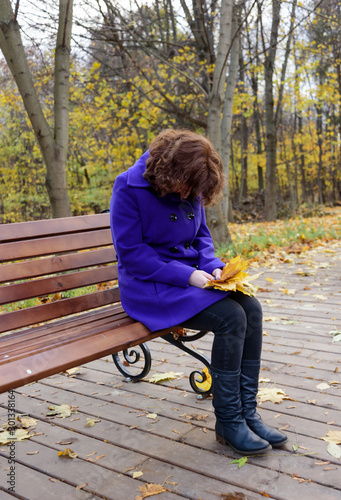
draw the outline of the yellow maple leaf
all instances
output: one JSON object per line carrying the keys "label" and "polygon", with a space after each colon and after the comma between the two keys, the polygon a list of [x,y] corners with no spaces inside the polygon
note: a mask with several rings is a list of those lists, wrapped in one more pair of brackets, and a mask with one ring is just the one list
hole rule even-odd
{"label": "yellow maple leaf", "polygon": [[259,399],[259,404],[266,401],[270,401],[270,402],[278,404],[282,402],[282,400],[287,399],[292,399],[287,396],[283,390],[275,387],[270,387],[272,388],[260,388],[257,395]]}
{"label": "yellow maple leaf", "polygon": [[15,431],[6,431],[0,432],[0,445],[4,445],[9,443],[13,441],[16,442],[22,441],[24,439],[28,439],[32,437],[32,436],[33,435],[28,433],[31,432],[24,429],[15,429]]}
{"label": "yellow maple leaf", "polygon": [[211,287],[225,291],[238,291],[251,296],[256,294],[259,287],[250,283],[259,276],[259,274],[252,276],[245,272],[248,266],[249,261],[244,260],[239,256],[237,256],[228,263],[222,271],[221,278],[217,280],[208,281],[205,286],[207,287]]}
{"label": "yellow maple leaf", "polygon": [[328,442],[333,442],[336,444],[341,444],[341,430],[333,431],[331,430],[330,429],[325,437],[321,437],[319,438]]}

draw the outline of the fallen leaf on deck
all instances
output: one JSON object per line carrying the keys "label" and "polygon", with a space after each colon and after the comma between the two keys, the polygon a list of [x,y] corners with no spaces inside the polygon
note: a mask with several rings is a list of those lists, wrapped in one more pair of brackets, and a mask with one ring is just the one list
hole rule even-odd
{"label": "fallen leaf on deck", "polygon": [[332,335],[333,335],[333,339],[332,341],[334,342],[341,341],[341,331],[337,330],[332,330],[328,333]]}
{"label": "fallen leaf on deck", "polygon": [[284,288],[280,288],[277,290],[285,294],[290,295],[295,295],[296,291],[295,289],[288,289]]}
{"label": "fallen leaf on deck", "polygon": [[147,418],[152,419],[156,419],[158,415],[155,413],[150,413],[146,415]]}
{"label": "fallen leaf on deck", "polygon": [[87,421],[84,427],[93,427],[95,424],[96,423],[101,421],[99,419],[95,419],[87,418]]}
{"label": "fallen leaf on deck", "polygon": [[180,416],[186,416],[184,417],[188,420],[198,420],[196,421],[206,420],[208,416],[208,414],[201,415],[201,414],[190,413],[186,413]]}
{"label": "fallen leaf on deck", "polygon": [[142,494],[135,497],[135,500],[141,500],[148,497],[155,495],[157,495],[166,491],[166,489],[160,484],[149,483],[149,484],[142,486],[139,487],[140,490]]}
{"label": "fallen leaf on deck", "polygon": [[327,300],[328,298],[327,296],[316,294],[314,294],[313,297],[318,299],[321,300]]}
{"label": "fallen leaf on deck", "polygon": [[135,471],[132,476],[133,478],[134,479],[139,477],[143,475],[143,472],[141,471]]}
{"label": "fallen leaf on deck", "polygon": [[33,435],[29,435],[29,431],[22,429],[15,429],[15,433],[7,431],[0,432],[0,445],[8,444],[9,443],[13,441],[16,442],[31,438],[32,436]]}
{"label": "fallen leaf on deck", "polygon": [[75,409],[71,406],[66,404],[61,404],[63,405],[49,405],[49,409],[51,410],[46,413],[47,416],[57,416],[61,418],[71,417],[70,416],[73,410]]}
{"label": "fallen leaf on deck", "polygon": [[327,452],[332,456],[338,459],[341,458],[341,447],[339,446],[334,442],[329,442],[328,446],[327,447]]}
{"label": "fallen leaf on deck", "polygon": [[247,498],[245,494],[241,492],[232,492],[234,493],[221,494],[220,497],[221,500],[247,500]]}
{"label": "fallen leaf on deck", "polygon": [[324,382],[319,384],[315,387],[322,391],[327,389],[330,388],[330,385]]}
{"label": "fallen leaf on deck", "polygon": [[32,427],[37,425],[37,420],[33,418],[26,416],[22,415],[18,415],[16,418],[22,425],[22,427],[27,428]]}
{"label": "fallen leaf on deck", "polygon": [[161,374],[156,374],[152,376],[149,380],[149,382],[154,383],[158,383],[166,381],[175,379],[183,375],[183,372],[176,372],[170,371],[172,372],[169,372]]}
{"label": "fallen leaf on deck", "polygon": [[304,276],[311,276],[316,274],[316,272],[312,271],[308,271],[300,269],[299,269],[295,271],[294,274]]}
{"label": "fallen leaf on deck", "polygon": [[69,376],[74,374],[75,373],[81,369],[79,367],[75,367],[64,371],[63,373],[65,373]]}
{"label": "fallen leaf on deck", "polygon": [[233,464],[238,463],[238,468],[240,468],[247,463],[248,457],[246,456],[243,457],[239,459],[236,459],[229,463],[229,464]]}
{"label": "fallen leaf on deck", "polygon": [[341,444],[341,430],[335,431],[329,430],[326,436],[325,437],[321,437],[319,438],[328,442],[333,442],[337,444]]}
{"label": "fallen leaf on deck", "polygon": [[74,458],[78,457],[77,453],[72,451],[70,448],[65,448],[64,451],[60,451],[58,452],[58,456],[64,456],[72,458]]}
{"label": "fallen leaf on deck", "polygon": [[88,485],[88,483],[86,483],[76,486],[76,488],[75,488],[77,491],[81,489],[82,489]]}
{"label": "fallen leaf on deck", "polygon": [[258,393],[259,403],[260,404],[266,401],[269,401],[276,404],[281,403],[284,399],[288,400],[292,399],[288,397],[283,390],[278,388],[273,387],[271,388],[263,388],[259,389]]}

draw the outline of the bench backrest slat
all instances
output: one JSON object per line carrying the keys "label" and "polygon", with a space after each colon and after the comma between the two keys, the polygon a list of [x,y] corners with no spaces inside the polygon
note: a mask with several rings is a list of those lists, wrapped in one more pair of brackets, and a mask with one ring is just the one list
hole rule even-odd
{"label": "bench backrest slat", "polygon": [[98,268],[61,275],[35,280],[28,281],[0,287],[0,304],[4,304],[41,296],[96,284],[100,282],[111,281],[117,279],[117,266],[106,267]]}
{"label": "bench backrest slat", "polygon": [[3,243],[11,241],[18,241],[26,239],[38,237],[38,238],[46,236],[79,232],[103,229],[107,229],[110,225],[110,217],[108,212],[104,214],[100,214],[54,219],[26,222],[11,224],[5,224],[1,226],[0,237],[0,243]]}
{"label": "bench backrest slat", "polygon": [[[117,276],[116,255],[112,244],[109,213],[96,215],[84,216],[2,225],[0,229],[0,333],[9,331],[85,311],[119,301],[119,291],[116,282]],[[82,289],[79,296],[78,288]],[[90,290],[86,289],[90,285]]]}
{"label": "bench backrest slat", "polygon": [[53,236],[42,238],[37,238],[19,242],[12,242],[1,244],[0,262],[9,261],[18,259],[48,255],[52,253],[67,252],[70,250],[80,250],[112,244],[111,232],[108,228],[103,230],[57,236]]}
{"label": "bench backrest slat", "polygon": [[57,256],[45,257],[4,265],[0,265],[0,283],[42,276],[51,273],[56,273],[64,271],[69,271],[84,267],[107,264],[116,261],[116,254],[113,246],[112,247],[96,249],[88,252],[79,252],[71,254],[61,254]]}

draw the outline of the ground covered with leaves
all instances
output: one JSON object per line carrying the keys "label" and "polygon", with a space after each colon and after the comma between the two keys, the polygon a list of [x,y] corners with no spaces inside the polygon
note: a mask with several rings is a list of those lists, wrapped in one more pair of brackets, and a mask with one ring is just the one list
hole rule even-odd
{"label": "ground covered with leaves", "polygon": [[231,245],[219,248],[219,253],[223,258],[228,259],[237,255],[241,255],[245,258],[253,258],[258,260],[277,255],[281,258],[286,254],[299,254],[312,248],[319,245],[324,245],[333,240],[341,239],[341,207],[335,207],[333,208],[326,208],[317,215],[312,217],[298,217],[270,222],[259,222],[255,221],[229,224],[229,228],[232,239]]}

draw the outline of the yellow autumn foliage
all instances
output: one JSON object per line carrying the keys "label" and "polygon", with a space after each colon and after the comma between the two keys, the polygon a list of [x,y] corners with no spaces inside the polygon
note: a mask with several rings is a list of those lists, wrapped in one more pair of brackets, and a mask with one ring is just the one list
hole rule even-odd
{"label": "yellow autumn foliage", "polygon": [[228,262],[222,271],[221,278],[217,280],[208,281],[205,287],[211,287],[225,291],[239,291],[250,296],[255,296],[259,287],[250,283],[258,277],[261,273],[251,276],[245,272],[249,265],[249,261],[242,259],[240,255],[231,259],[229,263]]}

